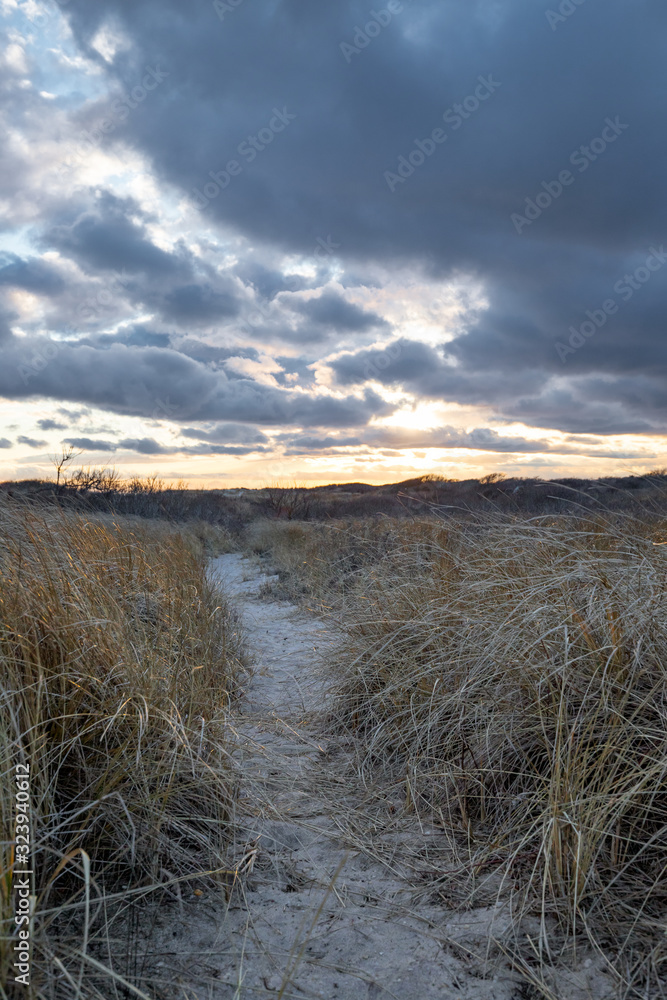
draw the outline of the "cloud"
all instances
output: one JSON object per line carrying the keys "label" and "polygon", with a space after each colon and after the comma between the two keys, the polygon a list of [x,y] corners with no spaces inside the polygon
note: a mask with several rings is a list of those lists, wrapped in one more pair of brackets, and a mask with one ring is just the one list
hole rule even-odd
{"label": "cloud", "polygon": [[[112,310],[122,308],[122,301],[150,308],[174,325],[206,325],[238,314],[237,280],[198,258],[179,240],[171,252],[159,247],[149,235],[147,215],[133,198],[119,198],[108,190],[101,190],[91,199],[80,198],[84,208],[69,211],[70,218],[46,229],[39,238],[41,246],[75,262],[84,274],[98,282],[79,297],[78,308],[69,318],[71,327],[78,332],[94,321],[110,316]],[[139,327],[135,325],[135,335],[139,336]],[[83,301],[89,306],[82,309]]]}
{"label": "cloud", "polygon": [[404,451],[420,451],[422,455],[429,449],[448,450],[471,450],[495,454],[529,454],[648,460],[657,456],[639,448],[625,451],[603,447],[604,438],[584,438],[580,441],[578,437],[563,441],[550,441],[544,438],[529,438],[519,435],[503,435],[493,428],[481,427],[468,430],[451,426],[444,426],[428,430],[414,430],[398,427],[369,427],[356,436],[334,435],[324,436],[286,433],[278,436],[277,441],[284,447],[286,456],[314,454],[337,455],[346,454],[345,449],[364,450],[369,454],[376,450],[385,455],[399,456]]}
{"label": "cloud", "polygon": [[[178,0],[108,0],[103,6],[68,0],[64,48],[33,43],[24,31],[0,69],[1,124],[8,139],[0,151],[0,190],[13,242],[0,259],[0,284],[8,299],[0,311],[0,390],[8,399],[62,400],[149,419],[276,426],[325,442],[335,428],[348,438],[392,408],[369,383],[424,399],[484,408],[484,421],[560,429],[571,434],[653,434],[667,431],[666,265],[637,280],[653,247],[661,250],[667,219],[662,171],[667,138],[655,125],[662,112],[661,58],[667,10],[654,0],[641,4],[641,17],[620,0],[578,6],[570,23],[553,30],[543,9],[528,11],[523,0],[425,0],[407,7],[372,44],[345,60],[339,43],[352,37],[360,14],[353,0],[309,6],[301,0],[256,0],[222,23],[208,1],[184,12]],[[138,84],[137,67],[162,67],[166,79],[80,162],[71,180],[54,181],[53,160],[74,135],[100,121],[114,94]],[[473,281],[484,304],[454,322],[412,295],[412,279],[433,290]],[[283,367],[266,386],[234,370],[232,358],[263,359],[272,344]],[[187,199],[234,158],[243,168],[201,212]],[[564,361],[558,349],[612,298],[619,308]],[[371,331],[391,331],[402,354],[394,358],[363,347]],[[356,274],[379,291],[370,310],[346,300]],[[324,393],[311,379],[324,368],[335,338],[338,354],[329,365],[339,392]],[[277,108],[295,116],[284,134],[258,137]],[[488,101],[475,98],[481,79],[496,81]],[[245,447],[249,442],[192,440],[224,447]],[[394,296],[401,323],[380,304]],[[13,27],[25,25],[22,11],[9,7]],[[532,214],[520,235],[511,219]],[[20,250],[31,238],[44,256]],[[285,359],[291,345],[298,345],[299,359]],[[447,138],[437,144],[430,138],[437,127]],[[574,179],[565,186],[558,179],[566,168]]]}
{"label": "cloud", "polygon": [[[227,362],[236,358],[258,361],[260,356],[259,352],[251,346],[220,347],[216,344],[212,344],[190,337],[178,341],[178,351],[191,359],[216,368],[222,367]],[[233,375],[232,371],[228,374]]]}
{"label": "cloud", "polygon": [[234,296],[226,292],[216,292],[209,288],[204,288],[195,284],[188,284],[175,289],[165,295],[164,313],[178,321],[207,322],[237,315],[239,311],[239,305]]}
{"label": "cloud", "polygon": [[13,336],[13,331],[12,324],[18,317],[17,313],[13,310],[6,307],[0,302],[0,346],[7,341]]}
{"label": "cloud", "polygon": [[13,447],[13,442],[5,438],[0,438],[0,449],[7,449]]}
{"label": "cloud", "polygon": [[355,305],[347,301],[341,296],[333,292],[325,292],[317,297],[289,303],[291,309],[302,314],[314,323],[340,331],[362,332],[375,327],[384,327],[388,325],[383,318],[372,312],[367,312]]}
{"label": "cloud", "polygon": [[57,249],[60,253],[77,261],[83,270],[92,273],[106,271],[162,277],[172,277],[180,271],[178,259],[156,246],[145,234],[145,227],[130,220],[128,216],[142,213],[138,204],[130,198],[120,198],[105,190],[98,196],[94,210],[82,212],[73,222],[60,224],[52,227],[43,234],[42,243],[50,249]]}
{"label": "cloud", "polygon": [[[646,378],[656,399],[666,360],[661,324],[667,302],[667,273],[660,273],[563,369],[554,345],[598,306],[666,230],[667,208],[660,169],[667,138],[654,128],[661,112],[660,60],[667,13],[657,2],[643,5],[641,19],[623,3],[611,0],[602,18],[594,3],[579,6],[574,23],[553,31],[542,11],[527,12],[522,0],[492,6],[485,0],[448,3],[428,0],[406,10],[376,41],[347,62],[339,50],[358,22],[358,7],[349,1],[307,11],[299,0],[258,0],[231,23],[219,24],[208,3],[194,9],[186,21],[176,0],[113,0],[97,13],[81,0],[71,0],[68,16],[83,50],[109,14],[117,17],[140,65],[159,63],[169,52],[169,81],[153,95],[150,114],[135,114],[125,123],[125,139],[150,158],[159,176],[189,197],[195,186],[237,156],[240,144],[259,130],[277,103],[297,116],[287,132],[257,154],[205,210],[206,225],[242,233],[252,243],[312,256],[315,239],[335,230],[337,256],[351,263],[377,261],[389,268],[409,263],[441,282],[472,274],[483,286],[490,305],[484,317],[448,342],[455,371],[440,368],[429,393],[451,402],[489,404],[501,419],[521,409],[526,420],[539,422],[547,409],[556,427],[570,426],[570,413],[553,408],[556,381],[594,373],[592,406],[604,407],[602,381],[625,386],[623,426],[664,426],[665,408],[644,405],[639,394]],[[367,320],[322,296],[309,309],[313,326],[333,321],[348,332],[364,330]],[[446,142],[414,159],[393,193],[385,178],[437,129],[445,130]],[[538,197],[547,206],[519,236],[510,218]],[[607,118],[629,127],[598,153]],[[495,80],[493,96],[480,104],[474,95],[481,78]],[[109,61],[108,72],[119,81],[127,69],[127,52]],[[600,427],[599,415],[583,407],[580,429]],[[569,168],[575,181],[556,196],[558,175]],[[255,270],[255,281],[270,295],[273,277]],[[124,246],[120,227],[113,235]]]}
{"label": "cloud", "polygon": [[61,276],[54,268],[49,266],[37,258],[23,259],[17,255],[6,251],[0,251],[0,286],[7,286],[45,295],[54,295],[60,293],[66,284]]}
{"label": "cloud", "polygon": [[78,338],[76,342],[78,346],[85,344],[97,348],[105,348],[117,343],[123,344],[127,346],[167,348],[171,346],[171,335],[163,332],[154,331],[140,325],[124,327],[111,334],[101,333]]}
{"label": "cloud", "polygon": [[347,386],[359,384],[374,379],[388,385],[410,385],[428,378],[433,371],[441,370],[444,366],[443,356],[437,349],[420,342],[403,338],[388,343],[382,350],[374,349],[364,349],[354,352],[346,352],[329,363],[338,384]]}
{"label": "cloud", "polygon": [[285,436],[281,439],[285,442],[285,456],[292,456],[305,455],[315,453],[326,453],[337,454],[339,449],[350,447],[357,448],[364,445],[362,438],[357,436],[339,437],[328,436],[324,437],[301,434],[299,435]]}
{"label": "cloud", "polygon": [[17,443],[20,444],[25,445],[31,448],[38,449],[45,447],[49,442],[42,440],[38,440],[22,435],[17,438]]}
{"label": "cloud", "polygon": [[253,446],[231,446],[212,444],[201,444],[201,445],[182,447],[177,450],[185,454],[205,456],[208,455],[215,455],[244,456],[255,453],[269,453],[271,449],[267,447]]}
{"label": "cloud", "polygon": [[[129,347],[115,342],[103,351],[74,343],[55,344],[44,340],[15,341],[0,352],[0,394],[8,398],[22,399],[43,397],[92,405],[121,414],[189,421],[222,420],[269,425],[295,424],[326,427],[357,426],[367,423],[373,416],[388,415],[395,408],[373,391],[367,390],[360,396],[338,396],[291,391],[242,378],[230,378],[222,371],[215,371],[173,350]],[[32,364],[35,358],[43,359],[45,363]],[[163,404],[168,399],[168,410]]]}
{"label": "cloud", "polygon": [[70,438],[65,440],[65,444],[70,445],[75,448],[85,451],[104,452],[115,452],[117,449],[117,444],[113,442],[101,440],[97,440],[86,437],[78,437],[76,438]]}
{"label": "cloud", "polygon": [[37,420],[37,424],[41,430],[45,431],[54,430],[61,430],[66,429],[67,425],[48,418]]}
{"label": "cloud", "polygon": [[267,452],[269,448],[249,445],[230,446],[208,443],[191,446],[176,444],[169,446],[163,445],[151,438],[125,438],[115,442],[83,437],[67,439],[65,443],[86,451],[106,452],[112,453],[122,449],[147,456],[153,456],[157,455],[168,456],[183,454],[200,456],[217,455],[243,456],[256,452]]}
{"label": "cloud", "polygon": [[389,387],[402,389],[422,399],[450,401],[454,399],[462,404],[494,405],[507,421],[519,420],[531,425],[571,432],[606,434],[660,433],[667,430],[667,396],[662,389],[659,371],[640,378],[597,379],[589,377],[574,377],[563,386],[536,362],[533,368],[518,366],[515,370],[493,367],[494,356],[480,354],[485,360],[474,371],[459,337],[438,347],[402,338],[388,344],[383,351],[368,349],[344,353],[329,363],[337,383],[343,386],[353,386],[375,381]]}
{"label": "cloud", "polygon": [[[364,435],[365,441],[374,447],[389,447],[405,449],[425,448],[452,449],[464,449],[495,453],[520,454],[594,455],[599,454],[607,456],[611,453],[588,447],[582,447],[560,442],[551,442],[545,439],[530,439],[520,436],[503,436],[494,429],[482,427],[469,430],[448,426],[428,431],[411,431],[398,428],[386,428],[378,429]],[[638,450],[625,457],[641,458],[646,456],[644,452]]]}
{"label": "cloud", "polygon": [[118,442],[118,447],[133,451],[146,455],[152,455],[169,454],[173,453],[172,449],[166,448],[153,439],[149,438],[134,439],[130,438],[126,438]]}
{"label": "cloud", "polygon": [[209,429],[185,428],[181,430],[182,436],[215,443],[238,444],[266,444],[269,439],[265,434],[253,427],[241,424],[223,423]]}

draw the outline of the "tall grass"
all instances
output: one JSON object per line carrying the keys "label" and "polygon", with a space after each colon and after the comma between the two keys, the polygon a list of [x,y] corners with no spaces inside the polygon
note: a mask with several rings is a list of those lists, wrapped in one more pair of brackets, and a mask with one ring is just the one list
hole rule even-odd
{"label": "tall grass", "polygon": [[532,912],[541,924],[536,949],[541,961],[572,960],[572,946],[586,939],[604,954],[632,995],[653,996],[667,963],[667,879],[667,523],[660,519],[591,516],[524,520],[495,516],[454,521],[352,523],[341,529],[300,525],[255,528],[251,543],[256,551],[269,551],[288,585],[334,610],[349,635],[340,664],[337,725],[357,738],[361,773],[403,783],[405,807],[435,819],[449,833],[460,862],[431,875],[444,888],[456,881],[460,899],[487,876],[501,898],[511,899],[517,919]]}
{"label": "tall grass", "polygon": [[5,501],[0,505],[0,724],[2,845],[0,979],[0,996],[11,995],[14,932],[12,894],[15,763],[30,764],[32,805],[32,860],[34,871],[33,996],[55,998],[132,995],[115,991],[122,966],[108,976],[99,969],[119,958],[107,941],[113,907],[143,896],[160,883],[178,893],[181,880],[223,867],[229,836],[233,788],[225,721],[241,656],[239,629],[228,609],[207,583],[201,543],[185,530],[29,507]]}

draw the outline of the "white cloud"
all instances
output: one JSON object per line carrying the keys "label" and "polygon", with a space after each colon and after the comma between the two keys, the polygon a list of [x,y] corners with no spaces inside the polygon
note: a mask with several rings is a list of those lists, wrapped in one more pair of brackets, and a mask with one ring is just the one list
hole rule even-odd
{"label": "white cloud", "polygon": [[91,47],[97,51],[107,63],[112,63],[118,53],[129,48],[131,43],[127,37],[118,26],[106,21],[97,32],[91,42]]}

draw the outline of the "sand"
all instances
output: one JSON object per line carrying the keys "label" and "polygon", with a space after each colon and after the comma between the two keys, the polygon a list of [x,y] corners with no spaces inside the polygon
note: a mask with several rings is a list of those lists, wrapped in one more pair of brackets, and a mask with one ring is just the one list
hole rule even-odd
{"label": "sand", "polygon": [[[236,755],[241,775],[237,841],[232,852],[236,865],[248,856],[253,868],[240,876],[228,902],[221,890],[205,890],[200,898],[185,900],[179,912],[170,909],[159,919],[151,951],[160,951],[166,996],[221,1000],[278,996],[334,1000],[521,1000],[539,996],[496,947],[517,930],[506,907],[487,905],[465,912],[415,892],[415,861],[432,868],[432,858],[443,856],[443,831],[401,813],[401,799],[386,799],[386,821],[378,820],[377,793],[362,783],[349,786],[351,748],[337,735],[323,732],[321,719],[329,696],[329,665],[340,637],[320,620],[270,596],[271,581],[255,562],[232,553],[211,561],[210,574],[238,607],[254,666],[236,726],[240,748]],[[577,971],[555,977],[552,995],[577,1000],[614,996],[597,958],[583,958]]]}

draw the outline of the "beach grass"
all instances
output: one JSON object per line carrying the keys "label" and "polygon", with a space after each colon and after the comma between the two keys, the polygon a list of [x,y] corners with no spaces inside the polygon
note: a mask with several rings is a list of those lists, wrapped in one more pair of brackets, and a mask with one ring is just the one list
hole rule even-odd
{"label": "beach grass", "polygon": [[536,964],[573,963],[577,946],[593,948],[631,996],[653,995],[667,960],[667,880],[667,522],[661,518],[604,514],[526,518],[492,515],[405,520],[379,519],[328,525],[259,523],[248,530],[248,548],[269,557],[280,574],[282,591],[331,617],[345,638],[338,657],[336,709],[327,724],[353,738],[361,781],[400,789],[405,810],[436,823],[448,836],[453,860],[428,874],[429,885],[464,906],[479,903],[490,892],[510,907],[517,932],[516,957],[525,967],[526,941],[517,940],[523,918],[530,915],[537,929],[527,955]]}
{"label": "beach grass", "polygon": [[2,843],[0,977],[0,997],[13,996],[16,933],[12,876],[22,868],[14,843],[16,808],[16,764],[30,771],[30,822],[32,978],[29,996],[63,998],[141,995],[141,983],[127,986],[127,956],[116,940],[130,908],[160,893],[176,899],[189,880],[223,868],[233,820],[234,775],[230,762],[228,715],[242,662],[242,636],[233,613],[206,579],[203,539],[183,525],[77,514],[6,500],[0,505],[0,719]]}

